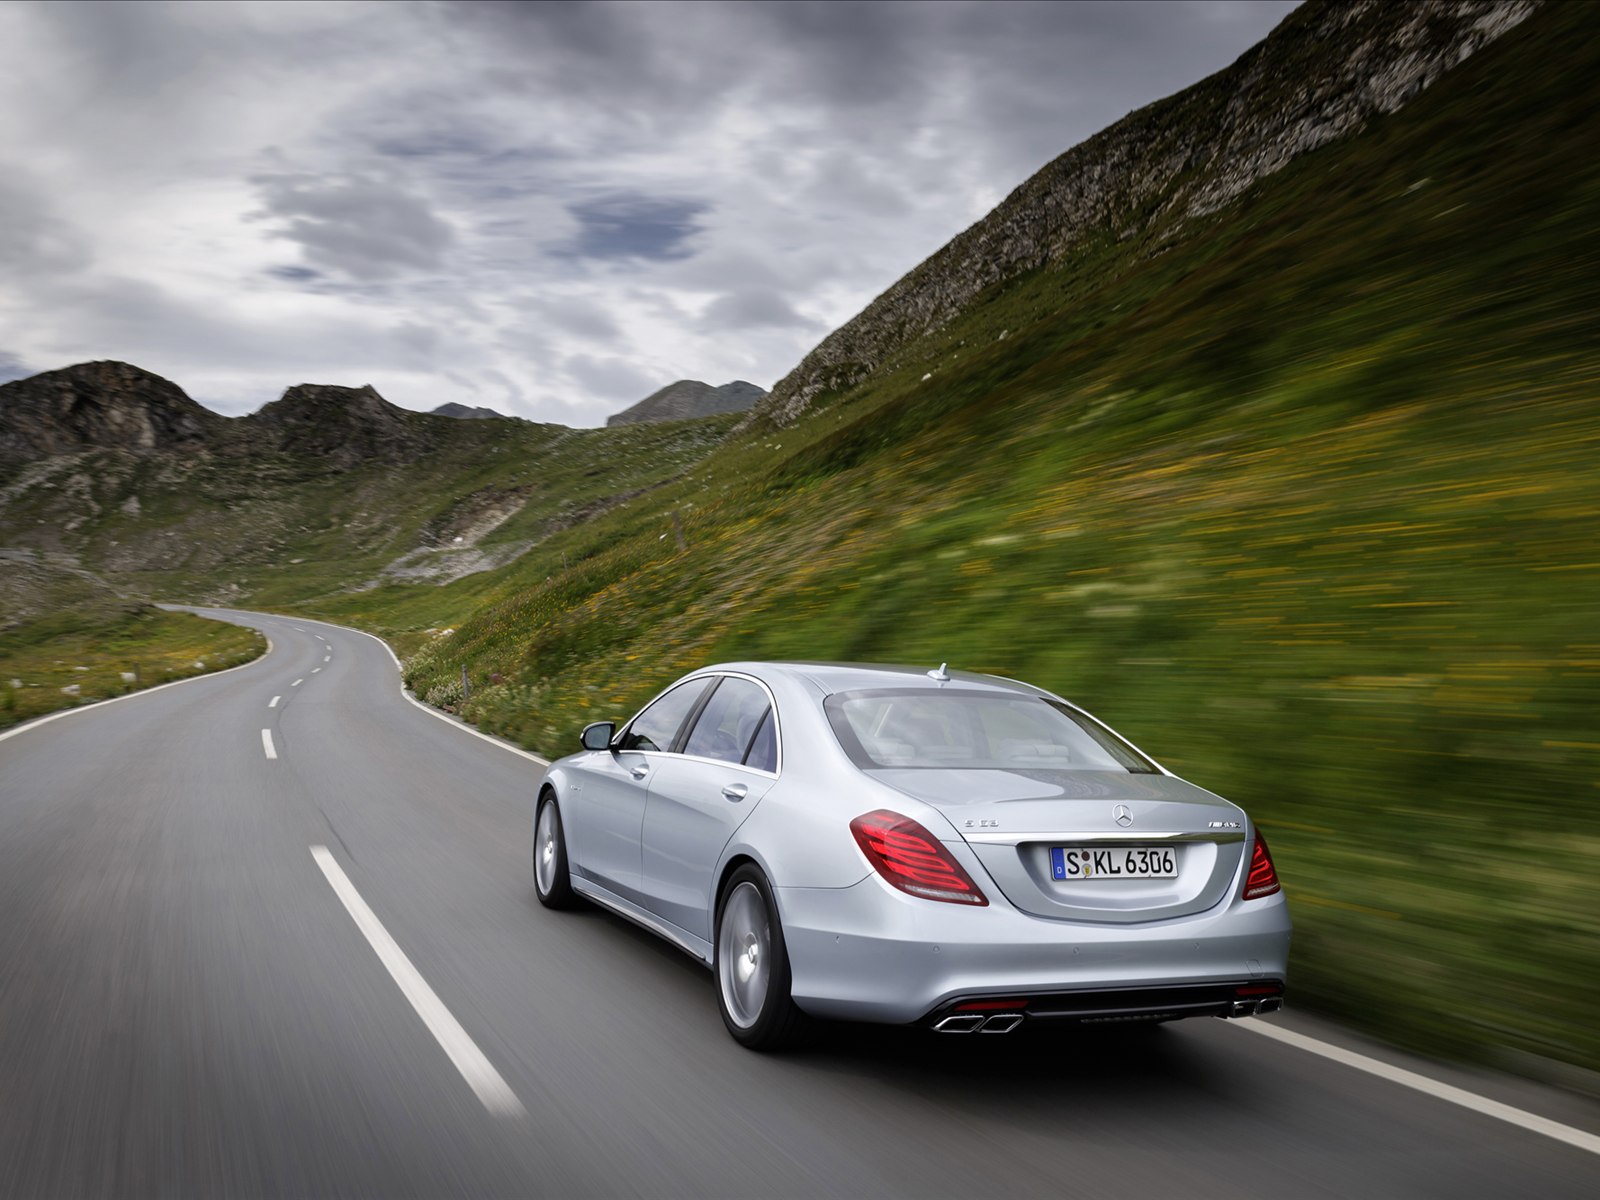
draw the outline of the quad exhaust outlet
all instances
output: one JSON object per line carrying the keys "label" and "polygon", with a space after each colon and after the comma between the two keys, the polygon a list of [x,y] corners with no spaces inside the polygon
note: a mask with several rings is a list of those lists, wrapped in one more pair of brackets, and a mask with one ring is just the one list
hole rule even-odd
{"label": "quad exhaust outlet", "polygon": [[1024,1021],[1024,1014],[1019,1012],[1006,1012],[987,1015],[973,1013],[957,1014],[945,1017],[934,1025],[934,1031],[941,1033],[970,1033],[975,1032],[1003,1034],[1011,1032]]}

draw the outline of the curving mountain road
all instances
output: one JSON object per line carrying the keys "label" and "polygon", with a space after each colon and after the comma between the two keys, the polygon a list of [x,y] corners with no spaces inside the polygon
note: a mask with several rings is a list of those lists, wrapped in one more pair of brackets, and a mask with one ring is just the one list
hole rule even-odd
{"label": "curving mountain road", "polygon": [[[536,905],[530,880],[530,821],[540,763],[423,711],[402,695],[388,649],[365,635],[301,619],[201,610],[265,630],[274,648],[256,663],[0,735],[0,1196],[149,1195],[918,1195],[1591,1197],[1600,1190],[1600,1107],[1529,1085],[1410,1066],[1578,1133],[1564,1140],[1417,1091],[1233,1023],[1209,1021],[1081,1036],[945,1037],[840,1027],[804,1053],[766,1058],[739,1049],[721,1028],[706,971],[633,926],[595,911],[554,915]],[[1353,1039],[1288,1013],[1271,1024],[1352,1046]]]}

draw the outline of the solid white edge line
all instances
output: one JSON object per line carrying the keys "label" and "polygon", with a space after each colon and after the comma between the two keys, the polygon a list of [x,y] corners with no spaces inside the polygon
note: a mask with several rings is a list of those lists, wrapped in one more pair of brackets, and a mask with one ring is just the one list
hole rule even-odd
{"label": "solid white edge line", "polygon": [[271,731],[270,729],[263,729],[261,733],[263,746],[266,758],[270,760],[275,760],[278,756],[274,746]]}
{"label": "solid white edge line", "polygon": [[1592,1134],[1358,1053],[1260,1021],[1231,1021],[1226,1024],[1253,1032],[1392,1082],[1595,1154],[1600,1154],[1600,1135]]}
{"label": "solid white edge line", "polygon": [[57,711],[26,722],[0,733],[0,743],[29,730],[62,718],[94,710],[111,704],[144,696],[169,688],[213,678],[250,667],[266,659],[273,652],[273,643],[268,635],[266,649],[254,659],[231,668],[206,673],[164,683],[106,699]]}
{"label": "solid white edge line", "polygon": [[269,703],[268,708],[275,708],[278,704],[281,698],[281,695],[275,695]]}
{"label": "solid white edge line", "polygon": [[514,1117],[526,1115],[523,1106],[507,1084],[417,970],[371,910],[326,846],[312,845],[309,851],[358,927],[409,1002],[485,1107],[497,1115]]}

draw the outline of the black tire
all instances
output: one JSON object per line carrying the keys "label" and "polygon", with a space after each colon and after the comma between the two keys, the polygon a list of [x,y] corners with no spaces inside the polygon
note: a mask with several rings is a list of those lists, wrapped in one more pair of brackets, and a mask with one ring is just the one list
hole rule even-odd
{"label": "black tire", "polygon": [[[759,868],[747,863],[733,873],[719,897],[713,963],[719,1011],[729,1032],[741,1045],[756,1051],[773,1051],[796,1044],[806,1029],[806,1017],[792,1000],[792,976],[781,924],[770,886]],[[756,996],[748,984],[764,963],[765,983]]]}
{"label": "black tire", "polygon": [[[544,907],[560,910],[571,909],[577,905],[578,899],[571,886],[569,867],[560,812],[554,793],[547,791],[541,797],[536,815],[533,851],[534,880],[537,898]],[[548,853],[548,869],[541,875],[541,857]]]}

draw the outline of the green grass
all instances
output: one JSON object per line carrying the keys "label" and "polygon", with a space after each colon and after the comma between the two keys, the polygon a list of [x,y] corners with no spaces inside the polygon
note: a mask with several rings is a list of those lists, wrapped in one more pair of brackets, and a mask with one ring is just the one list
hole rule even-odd
{"label": "green grass", "polygon": [[398,635],[412,686],[435,702],[461,708],[460,668],[475,681],[467,716],[548,755],[568,751],[586,720],[625,715],[675,674],[710,661],[757,656],[939,662],[1026,677],[1088,704],[1177,771],[1246,805],[1270,832],[1296,916],[1294,997],[1416,1046],[1474,1056],[1502,1047],[1600,1068],[1591,994],[1600,980],[1600,840],[1591,814],[1600,784],[1600,634],[1593,623],[1600,576],[1600,360],[1592,334],[1600,311],[1600,174],[1585,132],[1600,68],[1594,17],[1571,5],[1540,16],[1364,136],[1308,156],[1154,255],[1168,228],[1141,244],[1103,245],[1003,289],[798,425],[734,442],[633,505],[557,535],[505,570],[456,587],[324,598],[307,609]]}
{"label": "green grass", "polygon": [[264,638],[255,631],[183,613],[171,613],[147,605],[130,603],[109,605],[101,604],[64,609],[0,633],[0,729],[64,708],[122,695],[140,688],[232,667],[256,658],[267,648]]}

